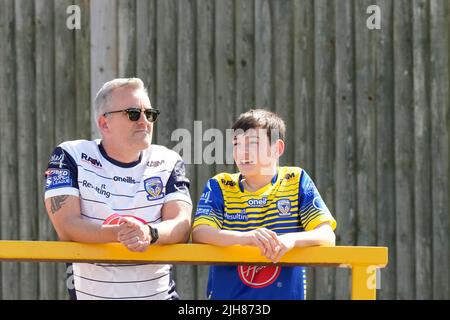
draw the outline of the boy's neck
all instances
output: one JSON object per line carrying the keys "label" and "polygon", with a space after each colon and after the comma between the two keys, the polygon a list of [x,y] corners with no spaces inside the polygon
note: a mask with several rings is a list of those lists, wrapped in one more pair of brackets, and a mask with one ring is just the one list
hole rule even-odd
{"label": "boy's neck", "polygon": [[262,188],[271,182],[273,178],[277,171],[275,167],[272,175],[260,175],[248,177],[244,177],[242,180],[242,184],[245,190],[246,190],[250,192],[254,192]]}

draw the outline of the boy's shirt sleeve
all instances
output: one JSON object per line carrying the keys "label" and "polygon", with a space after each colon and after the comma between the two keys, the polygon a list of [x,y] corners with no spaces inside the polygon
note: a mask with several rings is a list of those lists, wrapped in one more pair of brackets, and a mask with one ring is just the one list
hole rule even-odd
{"label": "boy's shirt sleeve", "polygon": [[325,222],[329,222],[334,231],[336,227],[336,220],[334,219],[319,193],[314,183],[307,173],[303,170],[300,180],[299,205],[300,207],[300,220],[306,232],[315,229],[319,225]]}
{"label": "boy's shirt sleeve", "polygon": [[208,225],[218,229],[222,229],[223,222],[224,208],[224,202],[222,192],[218,183],[215,179],[209,179],[205,187],[198,203],[197,208],[195,215],[193,227],[194,228],[199,225]]}

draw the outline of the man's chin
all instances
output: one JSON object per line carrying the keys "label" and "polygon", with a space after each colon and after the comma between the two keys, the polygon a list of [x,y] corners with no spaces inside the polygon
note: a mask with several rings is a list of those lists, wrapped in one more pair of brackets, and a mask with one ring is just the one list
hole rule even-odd
{"label": "man's chin", "polygon": [[144,150],[150,147],[151,143],[151,142],[150,138],[143,138],[145,139],[134,140],[133,143],[136,147],[136,148],[140,150]]}

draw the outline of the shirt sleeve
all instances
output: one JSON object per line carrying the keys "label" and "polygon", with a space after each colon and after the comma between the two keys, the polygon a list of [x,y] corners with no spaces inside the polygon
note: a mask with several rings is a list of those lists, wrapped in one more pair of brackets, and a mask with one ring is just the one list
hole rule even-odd
{"label": "shirt sleeve", "polygon": [[45,172],[45,199],[56,196],[63,195],[71,195],[79,197],[78,176],[78,169],[76,163],[69,153],[60,147],[56,147],[52,154]]}
{"label": "shirt sleeve", "polygon": [[164,201],[165,202],[176,200],[179,200],[187,202],[192,205],[192,201],[189,192],[189,187],[190,183],[188,179],[185,174],[185,164],[183,160],[178,160],[175,164],[167,183],[166,188],[166,193]]}
{"label": "shirt sleeve", "polygon": [[329,222],[334,231],[336,227],[336,222],[319,193],[314,183],[307,173],[303,170],[300,180],[299,204],[300,206],[300,218],[303,226],[306,231],[314,230],[319,225],[325,222]]}
{"label": "shirt sleeve", "polygon": [[222,192],[217,181],[214,179],[209,179],[206,185],[198,203],[196,212],[195,214],[193,228],[199,225],[208,225],[221,230],[223,224],[224,206],[224,202]]}

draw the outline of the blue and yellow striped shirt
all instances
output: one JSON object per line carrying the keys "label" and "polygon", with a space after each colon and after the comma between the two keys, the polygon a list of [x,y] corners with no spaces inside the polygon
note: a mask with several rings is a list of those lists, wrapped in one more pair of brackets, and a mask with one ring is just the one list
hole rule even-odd
{"label": "blue and yellow striped shirt", "polygon": [[[312,180],[304,170],[298,167],[279,167],[271,182],[262,188],[254,192],[245,191],[241,183],[242,177],[240,173],[231,174],[221,173],[210,179],[207,183],[198,204],[193,227],[200,225],[208,225],[218,229],[238,231],[248,231],[260,228],[267,228],[279,234],[314,230],[321,223],[328,222],[335,229],[337,223],[326,206]],[[251,272],[243,270],[241,266],[212,266],[210,270],[207,295],[214,299],[304,299],[305,293],[305,286],[304,267],[254,267]]]}

